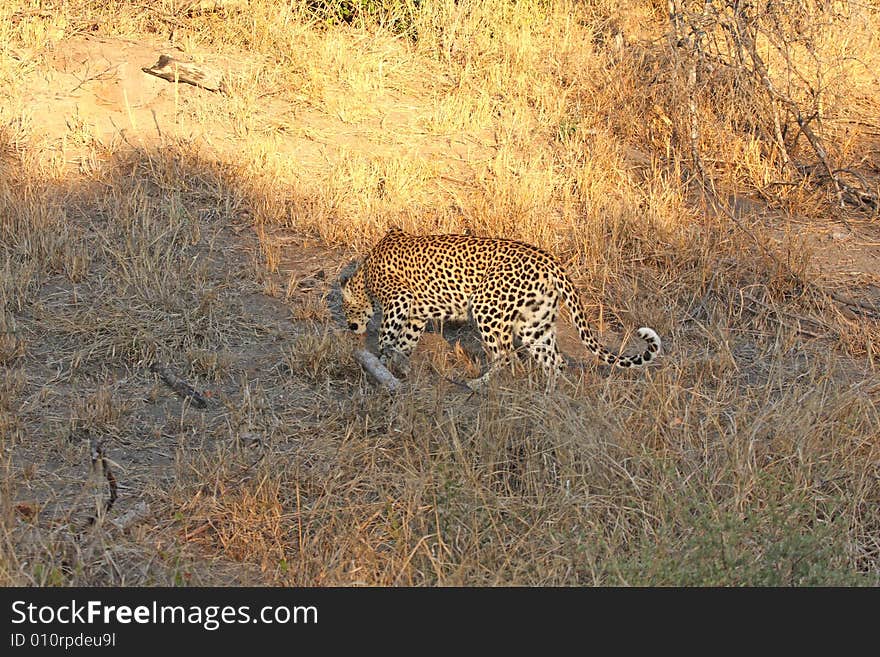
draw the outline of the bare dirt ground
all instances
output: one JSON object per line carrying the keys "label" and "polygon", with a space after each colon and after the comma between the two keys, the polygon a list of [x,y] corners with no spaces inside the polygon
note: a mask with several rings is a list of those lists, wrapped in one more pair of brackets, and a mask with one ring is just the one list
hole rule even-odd
{"label": "bare dirt ground", "polygon": [[[338,281],[389,220],[420,232],[472,229],[503,234],[528,216],[489,210],[487,162],[525,187],[533,183],[507,156],[511,136],[498,127],[436,129],[439,90],[466,84],[420,68],[420,86],[376,85],[349,104],[343,78],[273,96],[271,84],[248,84],[266,70],[254,53],[189,49],[184,58],[224,70],[232,90],[226,94],[168,82],[142,72],[174,48],[157,35],[155,41],[79,33],[61,38],[43,53],[14,52],[19,123],[5,125],[3,168],[10,181],[4,211],[23,217],[3,273],[0,427],[4,435],[4,582],[44,585],[659,583],[736,582],[738,576],[667,575],[670,562],[714,563],[715,536],[702,519],[716,520],[750,582],[828,582],[854,583],[850,575],[877,577],[878,434],[877,319],[867,309],[880,301],[880,226],[875,218],[797,219],[755,200],[744,213],[798,270],[867,305],[863,308],[797,300],[776,273],[755,275],[761,258],[739,260],[733,237],[683,256],[678,239],[659,234],[658,247],[619,277],[607,275],[612,256],[587,272],[578,253],[564,250],[607,345],[616,346],[636,325],[654,325],[664,338],[665,368],[623,375],[592,365],[566,318],[560,328],[562,349],[576,366],[563,393],[544,397],[540,383],[518,375],[480,399],[454,384],[480,367],[480,343],[469,328],[426,334],[414,357],[413,389],[398,399],[377,388],[350,357],[354,341],[339,321]],[[204,409],[177,394],[149,367],[161,362],[208,399]],[[245,150],[251,163],[265,150],[265,179],[284,178],[284,188],[258,183],[234,162]],[[107,514],[108,478],[92,466],[92,448],[101,444],[119,494]],[[797,570],[805,553],[821,555],[825,579]],[[766,555],[779,546],[784,555],[764,572],[748,554]],[[608,222],[608,242],[625,255],[629,238]],[[410,194],[411,209],[393,214],[391,199]],[[360,209],[349,205],[366,183],[372,190]],[[285,158],[303,175],[272,173]],[[138,508],[147,509],[122,528],[113,523]],[[365,223],[352,240],[349,218],[356,213]],[[691,296],[667,297],[685,279]],[[717,269],[701,271],[714,247]],[[559,242],[551,227],[535,232]],[[369,52],[392,46],[378,38]],[[419,176],[433,180],[429,195]]]}

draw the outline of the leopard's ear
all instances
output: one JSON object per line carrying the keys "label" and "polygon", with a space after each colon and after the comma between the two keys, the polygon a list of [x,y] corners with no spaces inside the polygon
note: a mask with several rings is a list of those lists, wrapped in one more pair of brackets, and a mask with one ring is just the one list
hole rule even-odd
{"label": "leopard's ear", "polygon": [[359,274],[362,274],[363,270],[363,262],[357,262],[357,267],[349,276],[343,279],[340,279],[340,290],[344,300],[349,300],[353,299],[355,295],[351,287],[351,283],[356,280]]}
{"label": "leopard's ear", "polygon": [[348,286],[353,281],[363,268],[364,262],[364,258],[354,258],[346,263],[341,269],[338,278],[339,285],[343,288]]}
{"label": "leopard's ear", "polygon": [[403,234],[405,234],[405,231],[399,227],[395,225],[390,225],[387,230],[386,235]]}
{"label": "leopard's ear", "polygon": [[344,301],[349,302],[353,300],[354,296],[353,292],[349,288],[349,283],[351,279],[349,279],[341,283],[340,288],[342,297]]}

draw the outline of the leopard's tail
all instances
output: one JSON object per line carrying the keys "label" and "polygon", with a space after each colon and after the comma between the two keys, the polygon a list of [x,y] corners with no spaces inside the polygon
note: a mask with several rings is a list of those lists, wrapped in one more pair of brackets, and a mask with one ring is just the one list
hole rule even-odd
{"label": "leopard's tail", "polygon": [[658,335],[653,329],[645,327],[639,328],[636,333],[643,340],[648,344],[644,352],[631,356],[621,356],[610,351],[599,342],[590,330],[582,300],[567,275],[560,269],[555,277],[557,290],[563,297],[569,309],[573,323],[577,329],[583,344],[593,353],[606,363],[622,368],[627,368],[635,366],[642,366],[654,360],[659,353],[661,345],[661,341]]}

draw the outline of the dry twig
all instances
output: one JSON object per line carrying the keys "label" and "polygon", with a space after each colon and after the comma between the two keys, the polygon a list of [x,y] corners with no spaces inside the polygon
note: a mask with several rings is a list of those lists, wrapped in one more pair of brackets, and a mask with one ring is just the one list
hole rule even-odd
{"label": "dry twig", "polygon": [[225,92],[225,85],[222,73],[218,70],[205,66],[177,60],[167,55],[161,55],[157,63],[152,67],[145,67],[141,70],[147,73],[175,83],[182,82],[203,88],[207,90]]}
{"label": "dry twig", "polygon": [[121,530],[125,530],[143,520],[149,516],[151,512],[150,506],[145,501],[141,500],[130,509],[110,522]]}
{"label": "dry twig", "polygon": [[195,407],[205,409],[208,404],[207,399],[200,393],[185,381],[179,377],[165,365],[161,363],[153,363],[150,368],[151,371],[159,375],[167,385],[173,389],[177,394],[186,399],[190,399]]}
{"label": "dry twig", "polygon": [[90,439],[91,463],[94,472],[101,472],[106,479],[110,489],[110,494],[104,508],[89,518],[88,525],[93,525],[97,521],[98,517],[106,515],[112,508],[118,496],[117,481],[104,454],[103,441],[94,441]]}

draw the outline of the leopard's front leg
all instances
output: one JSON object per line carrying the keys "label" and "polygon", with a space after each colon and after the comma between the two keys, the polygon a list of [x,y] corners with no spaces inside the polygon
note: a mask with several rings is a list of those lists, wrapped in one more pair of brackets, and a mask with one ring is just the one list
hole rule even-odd
{"label": "leopard's front leg", "polygon": [[383,317],[379,332],[379,341],[380,361],[387,366],[392,363],[405,375],[409,370],[408,360],[426,325],[426,320],[411,317],[413,305],[413,298],[410,292],[400,290],[388,303],[383,305]]}

